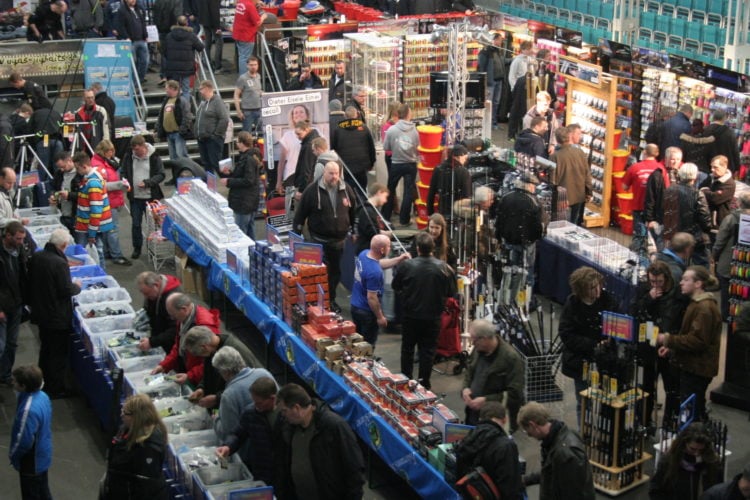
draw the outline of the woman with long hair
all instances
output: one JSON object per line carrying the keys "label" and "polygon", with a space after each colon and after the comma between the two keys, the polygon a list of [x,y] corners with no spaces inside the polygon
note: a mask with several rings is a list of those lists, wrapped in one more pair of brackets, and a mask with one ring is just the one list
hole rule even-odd
{"label": "woman with long hair", "polygon": [[227,176],[222,178],[220,182],[229,188],[227,199],[229,206],[234,212],[235,223],[250,239],[255,239],[255,222],[254,217],[259,205],[260,161],[258,161],[259,151],[253,148],[253,138],[249,132],[243,131],[237,135],[236,142],[239,153],[235,160],[234,169],[225,168],[221,173]]}
{"label": "woman with long hair", "polygon": [[675,334],[671,332],[659,333],[657,342],[660,346],[658,353],[660,357],[669,357],[679,370],[679,391],[682,402],[695,393],[695,409],[694,414],[696,419],[703,419],[705,412],[705,393],[712,378],[718,374],[721,335],[723,323],[716,299],[713,293],[706,291],[718,288],[718,280],[702,266],[689,266],[683,274],[680,283],[681,293],[691,299],[684,314],[679,332]]}
{"label": "woman with long hair", "polygon": [[165,500],[170,496],[163,473],[162,466],[165,456],[167,444],[167,430],[149,396],[145,394],[136,394],[126,399],[121,409],[122,426],[112,441],[109,450],[106,476],[99,497],[105,500]]}
{"label": "woman with long hair", "polygon": [[287,181],[295,172],[297,162],[301,148],[301,143],[295,132],[295,125],[302,120],[312,124],[312,116],[308,107],[302,104],[296,104],[289,112],[289,128],[284,131],[279,142],[280,147],[276,185],[277,192],[283,192],[283,187],[293,186],[292,182]]}
{"label": "woman with long hair", "polygon": [[710,436],[701,423],[693,423],[679,433],[670,446],[668,451],[660,458],[649,486],[649,500],[698,500],[704,491],[721,481],[721,470],[719,458],[713,447],[713,443]]}
{"label": "woman with long hair", "polygon": [[444,261],[455,270],[457,263],[457,257],[454,250],[450,244],[448,237],[448,233],[447,224],[445,219],[440,213],[434,213],[429,218],[427,231],[432,237],[435,244],[433,255],[440,260]]}

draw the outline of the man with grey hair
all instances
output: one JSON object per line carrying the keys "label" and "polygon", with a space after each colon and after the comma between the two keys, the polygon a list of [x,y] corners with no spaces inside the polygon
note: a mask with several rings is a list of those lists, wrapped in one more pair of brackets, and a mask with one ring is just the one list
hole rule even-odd
{"label": "man with grey hair", "polygon": [[366,123],[366,106],[367,90],[364,86],[360,85],[355,85],[352,91],[352,98],[347,104],[346,102],[346,107],[352,106],[356,108],[359,119]]}
{"label": "man with grey hair", "polygon": [[43,250],[34,254],[29,261],[27,284],[32,293],[28,293],[32,321],[38,326],[41,344],[39,354],[38,364],[45,375],[45,392],[53,399],[66,396],[65,377],[72,328],[73,310],[71,298],[81,292],[80,280],[72,281],[67,259],[64,252],[71,240],[71,235],[66,229],[60,228],[53,231]]}
{"label": "man with grey hair", "polygon": [[721,309],[722,317],[727,321],[729,314],[729,289],[733,248],[737,243],[738,229],[741,215],[750,215],[750,191],[744,191],[739,196],[740,208],[734,211],[724,218],[719,228],[715,243],[712,248],[713,259],[716,263],[715,272],[719,280],[721,295]]}
{"label": "man with grey hair", "polygon": [[261,378],[268,377],[273,378],[269,371],[263,368],[248,367],[241,353],[236,349],[230,346],[222,346],[215,354],[211,362],[213,368],[221,377],[225,386],[219,405],[218,416],[214,422],[214,429],[220,442],[225,442],[229,436],[240,424],[240,418],[245,408],[253,403],[250,392],[250,388],[255,381]]}
{"label": "man with grey hair", "polygon": [[219,334],[220,328],[219,310],[213,309],[209,310],[201,306],[193,303],[192,299],[187,295],[182,293],[173,293],[166,299],[166,310],[176,323],[176,332],[175,341],[170,351],[165,358],[151,373],[155,374],[165,372],[176,371],[175,381],[181,385],[189,381],[192,385],[197,385],[203,379],[204,371],[203,358],[190,353],[184,346],[184,337],[189,330],[195,326],[206,326],[215,334]]}
{"label": "man with grey hair", "polygon": [[670,186],[665,190],[663,202],[664,224],[664,241],[669,241],[676,232],[687,232],[694,236],[696,242],[692,257],[692,264],[708,266],[708,254],[707,243],[711,220],[707,200],[704,194],[696,188],[695,183],[698,173],[698,167],[692,163],[686,163],[678,170],[678,183]]}
{"label": "man with grey hair", "polygon": [[466,407],[466,424],[475,426],[479,419],[479,411],[489,402],[500,402],[508,411],[511,417],[511,430],[515,431],[517,413],[525,398],[524,366],[520,356],[509,344],[501,339],[492,323],[483,319],[476,319],[470,324],[469,331],[474,345],[474,349],[469,360],[461,395]]}
{"label": "man with grey hair", "polygon": [[244,365],[254,368],[262,366],[252,352],[241,340],[231,333],[225,333],[217,335],[210,329],[204,326],[195,326],[186,332],[183,341],[184,349],[193,356],[203,359],[203,376],[195,391],[189,395],[189,400],[197,402],[201,407],[212,408],[219,405],[225,385],[224,377],[214,368],[213,359],[220,349],[227,346],[238,352],[244,361]]}
{"label": "man with grey hair", "polygon": [[677,147],[669,147],[663,154],[664,156],[663,167],[656,170],[649,176],[646,187],[646,191],[644,205],[644,216],[649,230],[656,243],[657,251],[661,251],[664,247],[663,230],[663,197],[665,189],[671,185],[677,182],[677,173],[682,163],[683,157],[683,153],[681,149]]}

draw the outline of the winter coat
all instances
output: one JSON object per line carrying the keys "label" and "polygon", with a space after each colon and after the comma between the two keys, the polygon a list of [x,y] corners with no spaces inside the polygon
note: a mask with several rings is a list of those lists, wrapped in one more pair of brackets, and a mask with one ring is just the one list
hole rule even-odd
{"label": "winter coat", "polygon": [[275,410],[263,414],[253,407],[246,407],[241,416],[239,424],[235,429],[230,432],[223,444],[229,447],[231,453],[239,452],[244,463],[252,473],[255,479],[264,481],[268,486],[277,484],[274,478],[274,468],[276,449],[273,438],[277,433],[282,421],[281,415]]}
{"label": "winter coat", "polygon": [[[570,144],[564,145],[550,157],[550,160],[556,162],[555,177],[558,184],[565,187],[569,204],[578,204],[586,202],[586,197],[592,194],[592,177],[587,157],[580,149]],[[522,140],[520,136],[518,140]]]}
{"label": "winter coat", "polygon": [[739,480],[742,476],[742,474],[738,474],[730,481],[715,485],[704,491],[701,500],[745,500],[744,495],[739,491],[738,484]]}
{"label": "winter coat", "polygon": [[[203,359],[203,376],[196,388],[203,389],[205,395],[216,395],[218,405],[221,401],[226,384],[225,380],[217,370],[213,367],[213,359],[216,352],[208,356]],[[258,368],[262,366],[252,352],[245,343],[233,334],[219,334],[219,343],[216,351],[225,346],[232,347],[239,352],[247,367],[252,368]]]}
{"label": "winter coat", "polygon": [[74,118],[76,122],[91,122],[85,125],[81,125],[81,131],[86,139],[92,147],[96,147],[102,140],[110,140],[114,139],[110,135],[111,130],[110,121],[113,118],[108,115],[107,111],[104,107],[95,104],[92,109],[88,109],[85,105],[80,107],[76,112]]}
{"label": "winter coat", "polygon": [[486,46],[479,52],[478,59],[478,67],[477,71],[486,73],[487,85],[490,88],[497,84],[501,84],[505,77],[505,60],[499,47],[491,46]]}
{"label": "winter coat", "polygon": [[320,136],[316,129],[311,129],[304,138],[300,141],[300,149],[295,168],[294,179],[294,184],[298,191],[302,192],[314,182],[314,170],[317,160],[312,148],[312,141],[316,138]]}
{"label": "winter coat", "polygon": [[176,330],[175,341],[170,351],[159,365],[163,368],[164,372],[168,372],[174,370],[180,373],[187,373],[189,382],[192,384],[197,385],[203,378],[204,369],[203,358],[194,356],[188,352],[184,351],[184,357],[180,355],[181,343],[181,331],[186,331],[193,326],[205,326],[212,330],[214,333],[218,334],[220,330],[219,310],[214,309],[208,310],[202,306],[194,305],[195,309],[195,313],[190,325],[176,324]]}
{"label": "winter coat", "polygon": [[[502,403],[507,408],[512,428],[514,428],[518,411],[525,402],[524,392],[525,388],[524,364],[520,356],[512,346],[505,341],[500,340],[496,351],[490,355],[491,363],[485,375],[485,380],[480,393],[471,395],[474,397],[485,397],[487,401],[496,401]],[[475,348],[469,357],[467,370],[465,374],[463,384],[463,388],[471,388],[476,372],[477,365],[480,358],[480,354]]]}
{"label": "winter coat", "polygon": [[676,176],[675,172],[668,172],[665,166],[656,170],[649,176],[646,187],[646,192],[644,204],[644,216],[646,222],[655,221],[663,225],[663,197],[665,189],[669,187],[672,183],[676,182]]}
{"label": "winter coat", "polygon": [[295,231],[301,234],[306,220],[313,241],[318,243],[343,241],[348,233],[352,228],[356,206],[356,197],[351,187],[345,184],[339,184],[338,188],[337,205],[333,206],[322,179],[307,187],[304,191],[298,207],[295,211],[294,224]]}
{"label": "winter coat", "polygon": [[[152,145],[147,143],[148,156],[149,160],[149,179],[144,181],[145,186],[150,188],[150,199],[155,200],[160,200],[165,198],[159,184],[165,180],[165,175],[163,165],[160,156],[155,153],[155,149]],[[122,161],[121,170],[125,179],[127,179],[132,188],[128,193],[128,199],[132,202],[134,199],[134,192],[135,186],[134,182],[133,161],[133,153],[131,148],[126,153]]]}
{"label": "winter coat", "polygon": [[[214,421],[214,430],[220,442],[224,442],[228,437],[231,432],[239,426],[244,409],[249,405],[253,404],[250,393],[250,388],[254,382],[263,377],[273,378],[270,372],[263,368],[255,368],[245,367],[233,378],[227,382],[222,394],[221,400],[217,417]],[[252,443],[245,443],[246,447]]]}
{"label": "winter coat", "polygon": [[36,252],[29,261],[28,280],[29,290],[27,303],[31,308],[31,321],[41,328],[60,330],[72,330],[73,320],[73,310],[71,298],[81,292],[80,286],[72,282],[67,259],[64,253],[51,243],[47,243],[42,251]]}
{"label": "winter coat", "polygon": [[175,25],[171,30],[164,40],[164,52],[166,59],[165,75],[170,79],[178,80],[188,77],[195,75],[195,53],[204,50],[204,45],[194,33],[191,27],[187,26],[185,27]]}
{"label": "winter coat", "polygon": [[[47,97],[42,86],[35,82],[29,81],[27,79],[21,90],[24,96],[24,100],[30,104],[35,112],[40,109],[52,109],[52,104]],[[28,30],[29,34],[32,30]]]}
{"label": "winter coat", "polygon": [[[177,95],[173,111],[175,119],[179,127],[179,132],[182,137],[186,139],[193,139],[193,125],[194,117],[190,107],[190,102],[183,95]],[[161,105],[158,118],[155,125],[157,136],[164,141],[167,137],[167,133],[164,129],[163,124],[165,109],[171,98],[166,97]]]}
{"label": "winter coat", "polygon": [[122,3],[116,14],[116,29],[118,33],[118,39],[128,39],[133,42],[140,41],[145,41],[147,37],[146,20],[144,11],[136,4],[134,8],[135,13],[126,5]]}
{"label": "winter coat", "polygon": [[162,468],[166,454],[167,438],[157,426],[148,438],[140,443],[136,443],[128,450],[126,439],[126,430],[122,430],[113,440],[109,449],[104,500],[138,500],[147,498],[151,500],[166,500],[169,496],[169,491]]}
{"label": "winter coat", "polygon": [[221,0],[193,0],[193,4],[194,8],[192,13],[195,14],[201,26],[215,30],[221,27],[221,17],[220,12]]}
{"label": "winter coat", "polygon": [[[348,92],[351,96],[351,90],[347,88],[349,86],[344,82],[352,80],[349,76],[345,74],[343,78],[339,79],[336,83],[336,75],[332,74],[330,78],[328,83],[329,95],[329,100],[337,99],[343,103],[345,101],[345,97]],[[351,85],[351,82],[348,84]]]}
{"label": "winter coat", "polygon": [[395,269],[392,284],[393,290],[400,294],[403,306],[404,316],[413,319],[437,320],[444,310],[447,298],[456,293],[455,275],[453,271],[446,263],[431,256],[420,256],[401,262]]}
{"label": "winter coat", "polygon": [[681,112],[678,112],[669,119],[665,121],[661,130],[661,141],[659,144],[659,151],[663,154],[665,153],[668,147],[681,147],[680,136],[682,134],[690,134],[692,128],[688,117]]}
{"label": "winter coat", "polygon": [[387,230],[382,218],[378,213],[374,206],[367,200],[363,205],[360,206],[356,213],[354,227],[355,225],[355,233],[357,237],[356,244],[355,255],[359,255],[364,249],[369,249],[372,238],[383,230]]}
{"label": "winter coat", "polygon": [[156,25],[158,31],[162,34],[168,33],[173,26],[177,24],[177,17],[184,14],[184,4],[182,0],[154,0],[152,8],[152,21],[154,25]]}
{"label": "winter coat", "polygon": [[[560,125],[559,121],[553,110],[550,107],[543,117],[548,122],[548,128],[543,137],[546,147],[550,146],[555,147],[557,143],[555,131]],[[526,112],[522,120],[522,128],[525,129],[531,128],[531,122],[534,117],[541,116],[537,110],[536,106],[534,106]]]}
{"label": "winter coat", "polygon": [[695,236],[696,244],[701,244],[711,227],[711,219],[707,201],[704,194],[691,185],[679,183],[671,186],[665,190],[663,201],[664,225],[664,239],[669,241],[676,232],[686,232]]}
{"label": "winter coat", "polygon": [[482,421],[462,440],[456,445],[456,477],[461,478],[477,466],[482,466],[492,479],[500,494],[500,498],[505,499],[519,500],[525,497],[520,470],[517,445],[498,424],[491,421]]}
{"label": "winter coat", "polygon": [[319,76],[312,71],[311,70],[309,80],[303,82],[297,77],[291,78],[287,84],[287,86],[285,90],[290,91],[312,89],[320,89],[324,88],[321,80]]}
{"label": "winter coat", "polygon": [[703,498],[700,494],[721,481],[721,476],[716,466],[712,467],[704,462],[695,464],[695,471],[690,471],[680,466],[675,479],[667,482],[666,477],[668,466],[668,457],[664,454],[657,464],[653,475],[649,483],[649,488],[648,492],[650,500],[698,500]]}
{"label": "winter coat", "polygon": [[716,273],[718,277],[729,278],[730,276],[733,248],[736,244],[738,235],[739,223],[741,211],[738,210],[733,212],[723,220],[720,227],[714,244],[712,248],[712,254],[716,264]]}
{"label": "winter coat", "polygon": [[253,156],[250,150],[239,153],[235,163],[235,167],[233,171],[227,179],[227,186],[229,190],[227,197],[229,206],[235,213],[242,214],[252,214],[256,212],[258,208],[260,195],[259,190],[260,165]]}
{"label": "winter coat", "polygon": [[682,371],[704,377],[713,378],[718,372],[720,339],[722,331],[722,320],[716,299],[709,291],[693,296],[684,316],[679,334],[667,336],[664,345],[670,349],[672,360]]}
{"label": "winter coat", "polygon": [[15,273],[11,269],[11,256],[0,243],[0,311],[11,313],[16,311],[24,302],[25,293],[32,291],[27,289],[27,275],[28,255],[26,250],[23,246],[18,249],[18,256],[15,266]]}
{"label": "winter coat", "polygon": [[592,470],[587,456],[586,449],[579,435],[561,422],[553,420],[549,435],[542,442],[542,467],[539,477],[540,481],[539,500],[594,500],[596,496],[594,491]]}
{"label": "winter coat", "polygon": [[79,0],[76,2],[71,2],[71,12],[70,14],[72,22],[73,30],[80,33],[85,33],[92,29],[96,30],[100,30],[103,24],[103,10],[98,0]]}
{"label": "winter coat", "polygon": [[331,149],[337,152],[339,156],[346,166],[354,175],[363,174],[371,170],[374,166],[376,159],[376,155],[374,142],[369,130],[364,122],[358,119],[347,119],[340,122],[333,133],[331,144]]}
{"label": "winter coat", "polygon": [[509,244],[520,245],[532,244],[539,240],[543,234],[542,212],[536,198],[525,190],[521,189],[515,189],[502,197],[497,210],[498,214],[495,225],[497,239]]}
{"label": "winter coat", "polygon": [[435,200],[438,203],[437,212],[441,214],[446,218],[450,216],[453,203],[458,200],[472,197],[472,181],[471,176],[466,168],[460,165],[451,166],[450,160],[446,160],[437,167],[434,171],[431,180],[426,201],[428,214],[431,215],[436,211],[435,206]]}
{"label": "winter coat", "polygon": [[384,150],[390,150],[393,164],[417,163],[419,160],[418,152],[419,140],[419,136],[415,126],[412,122],[405,120],[399,120],[386,131],[385,140],[383,146]]}
{"label": "winter coat", "polygon": [[669,267],[675,284],[678,285],[684,272],[687,267],[687,263],[669,249],[667,248],[658,253],[655,260],[663,262]]}
{"label": "winter coat", "polygon": [[91,160],[91,164],[99,173],[102,177],[106,185],[110,206],[112,209],[120,207],[124,205],[124,194],[120,176],[117,168],[110,163],[107,159],[95,153]]}
{"label": "winter coat", "polygon": [[94,238],[100,233],[105,233],[112,230],[114,226],[111,215],[111,210],[104,180],[97,171],[92,169],[91,173],[82,179],[78,192],[75,231],[78,232],[86,232],[89,238]]}
{"label": "winter coat", "polygon": [[216,137],[224,140],[230,121],[229,112],[225,103],[218,94],[214,94],[210,100],[201,102],[196,112],[195,131],[198,140],[206,140],[212,137]]}
{"label": "winter coat", "polygon": [[[110,139],[114,141],[115,135],[115,127],[116,105],[113,99],[107,95],[106,91],[101,91],[95,95],[95,103],[106,110],[109,125]],[[58,122],[63,120],[59,119]]]}
{"label": "winter coat", "polygon": [[714,136],[714,142],[708,145],[706,152],[709,163],[716,155],[725,155],[728,159],[729,170],[734,173],[738,172],[741,165],[739,151],[738,139],[733,129],[729,126],[717,123],[711,123],[704,129],[703,136]]}
{"label": "winter coat", "polygon": [[617,311],[618,307],[614,298],[607,291],[602,290],[600,298],[590,305],[585,304],[580,298],[573,294],[569,295],[563,308],[559,322],[558,333],[563,343],[562,364],[562,374],[575,379],[581,379],[583,375],[583,360],[592,361],[595,348],[603,338],[602,333],[602,311]]}
{"label": "winter coat", "polygon": [[[312,473],[316,479],[319,499],[358,500],[363,497],[364,471],[364,463],[360,448],[351,427],[343,418],[336,414],[324,403],[319,400],[313,400],[314,408],[313,418],[315,430],[310,442],[309,450],[310,460],[313,467]],[[293,450],[292,441],[296,428],[285,421],[281,427],[276,456],[277,481],[275,485],[275,493],[280,500],[297,499],[294,489],[291,468]]]}
{"label": "winter coat", "polygon": [[151,348],[162,347],[166,353],[170,352],[174,343],[176,325],[175,320],[171,318],[166,309],[166,302],[171,293],[182,293],[181,282],[176,277],[169,275],[162,275],[162,285],[159,294],[155,300],[144,300],[143,307],[148,316],[151,334],[150,339]]}
{"label": "winter coat", "polygon": [[730,171],[722,178],[716,178],[711,175],[701,183],[700,188],[706,198],[711,215],[711,227],[717,230],[723,220],[731,211],[731,206],[733,201],[736,188],[736,182],[732,177]]}
{"label": "winter coat", "polygon": [[51,465],[53,448],[51,427],[52,423],[52,407],[49,397],[41,389],[34,392],[19,392],[15,417],[12,428],[9,458],[12,466],[21,474],[35,475],[47,471]]}
{"label": "winter coat", "polygon": [[707,152],[710,145],[715,140],[712,136],[706,137],[693,135],[689,133],[684,133],[680,135],[680,148],[683,153],[683,163],[695,163],[701,172],[710,173],[709,163],[710,159]]}
{"label": "winter coat", "polygon": [[548,157],[546,145],[543,137],[535,133],[530,129],[524,129],[518,136],[514,145],[514,151],[532,157],[540,156],[546,158]]}
{"label": "winter coat", "polygon": [[51,6],[51,2],[40,2],[32,14],[28,19],[28,24],[36,26],[40,34],[38,39],[30,27],[27,30],[27,40],[31,41],[48,40],[54,40],[62,38],[60,34],[64,32],[62,16],[52,11]]}

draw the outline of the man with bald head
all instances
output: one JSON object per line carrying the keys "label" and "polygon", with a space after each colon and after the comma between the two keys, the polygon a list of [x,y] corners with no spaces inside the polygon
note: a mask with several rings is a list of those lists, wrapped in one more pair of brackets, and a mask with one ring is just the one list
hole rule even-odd
{"label": "man with bald head", "polygon": [[0,228],[4,227],[9,221],[15,219],[15,204],[13,198],[13,189],[16,183],[17,176],[12,167],[2,167],[0,170]]}
{"label": "man with bald head", "polygon": [[353,226],[356,203],[356,197],[352,189],[344,183],[340,183],[341,171],[339,164],[332,161],[325,164],[322,177],[305,188],[294,216],[294,230],[301,235],[306,222],[308,227],[311,241],[323,245],[323,260],[327,267],[328,280],[331,310],[338,313],[341,309],[336,302],[336,289],[340,280],[340,263],[343,253],[344,240]]}
{"label": "man with bald head", "polygon": [[659,156],[659,147],[655,144],[647,144],[644,150],[644,159],[628,168],[623,178],[623,188],[626,190],[630,189],[633,195],[633,214],[634,233],[631,245],[631,250],[638,253],[643,263],[647,265],[647,244],[646,221],[644,212],[645,208],[645,202],[648,180],[652,173],[663,166],[656,160]]}
{"label": "man with bald head", "polygon": [[400,256],[393,259],[385,259],[390,251],[391,242],[387,236],[380,234],[372,237],[369,249],[362,250],[356,259],[351,301],[351,315],[359,333],[363,335],[366,341],[375,346],[377,339],[379,328],[388,325],[382,309],[381,301],[384,290],[384,276],[383,269],[391,267],[410,256],[405,252]]}

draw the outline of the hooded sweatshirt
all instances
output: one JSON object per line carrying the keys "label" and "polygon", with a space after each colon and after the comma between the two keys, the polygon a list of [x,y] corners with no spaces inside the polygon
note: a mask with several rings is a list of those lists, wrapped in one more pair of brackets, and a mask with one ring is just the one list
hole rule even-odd
{"label": "hooded sweatshirt", "polygon": [[413,163],[417,163],[419,159],[418,154],[419,137],[415,126],[412,122],[405,120],[399,120],[397,123],[390,127],[386,133],[383,149],[392,151],[392,164]]}

